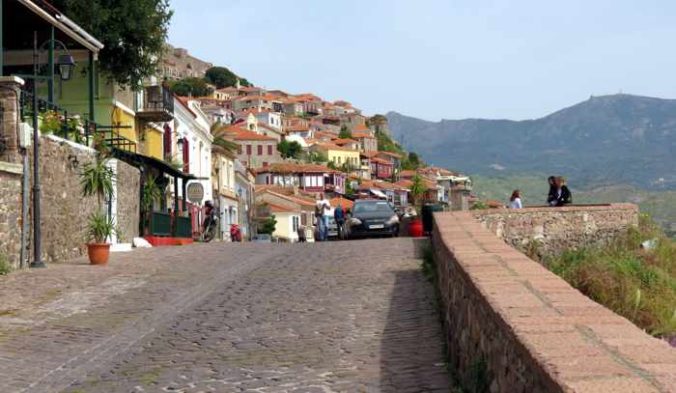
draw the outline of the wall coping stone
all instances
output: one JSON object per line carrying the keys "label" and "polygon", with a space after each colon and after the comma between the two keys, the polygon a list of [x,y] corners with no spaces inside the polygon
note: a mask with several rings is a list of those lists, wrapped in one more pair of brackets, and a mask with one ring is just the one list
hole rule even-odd
{"label": "wall coping stone", "polygon": [[25,81],[21,78],[17,76],[0,76],[0,84],[11,84],[13,83],[22,86],[25,84]]}
{"label": "wall coping stone", "polygon": [[23,164],[17,163],[12,163],[8,162],[0,161],[0,171],[10,173],[12,174],[23,175]]}
{"label": "wall coping stone", "polygon": [[610,210],[614,211],[621,210],[636,210],[638,209],[637,205],[629,203],[610,203],[608,204],[592,204],[570,205],[558,207],[544,206],[537,206],[525,207],[521,209],[510,209],[505,207],[476,210],[471,211],[474,216],[481,216],[483,215],[511,213],[518,214],[526,214],[536,212],[560,212],[583,211],[597,211]]}
{"label": "wall coping stone", "polygon": [[56,136],[52,134],[46,134],[48,135],[43,135],[43,137],[55,142],[61,143],[62,144],[66,144],[73,148],[84,152],[91,153],[96,153],[95,149],[75,142],[61,137]]}
{"label": "wall coping stone", "polygon": [[[571,286],[567,282],[507,244],[481,225],[475,217],[477,212],[434,212],[434,228],[432,241],[437,259],[445,320],[453,319],[454,306],[466,300],[445,297],[442,283],[451,280],[446,285],[464,285],[474,302],[469,311],[479,318],[482,310],[488,310],[493,323],[477,322],[467,330],[480,331],[481,342],[489,341],[491,336],[508,337],[501,344],[505,352],[517,357],[520,363],[527,365],[521,375],[528,375],[531,385],[518,378],[522,386],[495,386],[491,392],[530,391],[548,391],[554,385],[559,392],[601,392],[610,391],[614,393],[645,392],[676,392],[676,351],[665,341],[650,336],[626,319],[593,301]],[[549,211],[615,209],[636,209],[633,204],[613,204],[604,206],[571,206],[556,208],[508,209],[517,214],[540,209]],[[511,365],[496,361],[488,364],[490,374],[503,377],[514,371]],[[462,356],[480,357],[484,348],[480,345],[467,350],[476,352]],[[491,209],[486,212],[504,213],[507,209]],[[498,326],[499,333],[483,326]],[[458,332],[448,331],[447,335],[451,337]]]}

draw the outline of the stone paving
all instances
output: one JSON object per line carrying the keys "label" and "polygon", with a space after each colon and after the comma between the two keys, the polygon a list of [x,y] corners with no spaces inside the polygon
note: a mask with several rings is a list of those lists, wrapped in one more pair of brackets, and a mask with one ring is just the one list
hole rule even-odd
{"label": "stone paving", "polygon": [[3,279],[0,295],[9,300],[0,306],[0,380],[5,392],[323,392],[449,392],[449,383],[443,360],[442,336],[431,285],[423,278],[412,238],[314,244],[215,244],[145,250],[116,255],[108,268],[95,268],[81,264],[60,265],[41,271],[22,272]]}

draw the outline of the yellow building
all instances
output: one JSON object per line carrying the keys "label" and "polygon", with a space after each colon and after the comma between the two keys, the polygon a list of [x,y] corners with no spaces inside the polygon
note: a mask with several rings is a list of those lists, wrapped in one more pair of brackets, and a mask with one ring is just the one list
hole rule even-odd
{"label": "yellow building", "polygon": [[357,169],[360,165],[360,155],[359,151],[327,143],[319,143],[312,146],[310,150],[326,155],[328,162],[332,162],[336,167],[340,167],[346,165]]}

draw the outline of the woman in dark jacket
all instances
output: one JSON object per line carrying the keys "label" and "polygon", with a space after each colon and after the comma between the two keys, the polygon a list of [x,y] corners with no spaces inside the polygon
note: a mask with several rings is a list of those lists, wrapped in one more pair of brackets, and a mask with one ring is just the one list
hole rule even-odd
{"label": "woman in dark jacket", "polygon": [[550,203],[551,206],[563,206],[572,203],[572,195],[569,189],[565,184],[565,178],[559,176],[554,179],[554,188],[553,199]]}
{"label": "woman in dark jacket", "polygon": [[549,176],[547,180],[549,185],[549,189],[547,199],[547,205],[552,206],[554,206],[553,202],[556,200],[556,191],[555,180],[555,176]]}

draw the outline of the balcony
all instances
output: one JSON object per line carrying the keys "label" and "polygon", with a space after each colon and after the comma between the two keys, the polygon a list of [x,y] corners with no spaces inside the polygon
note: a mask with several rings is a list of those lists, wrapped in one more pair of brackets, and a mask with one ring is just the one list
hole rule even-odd
{"label": "balcony", "polygon": [[143,101],[135,116],[140,120],[151,122],[163,122],[172,120],[174,116],[174,101],[172,92],[167,88],[157,85],[159,86],[148,86],[144,87]]}

